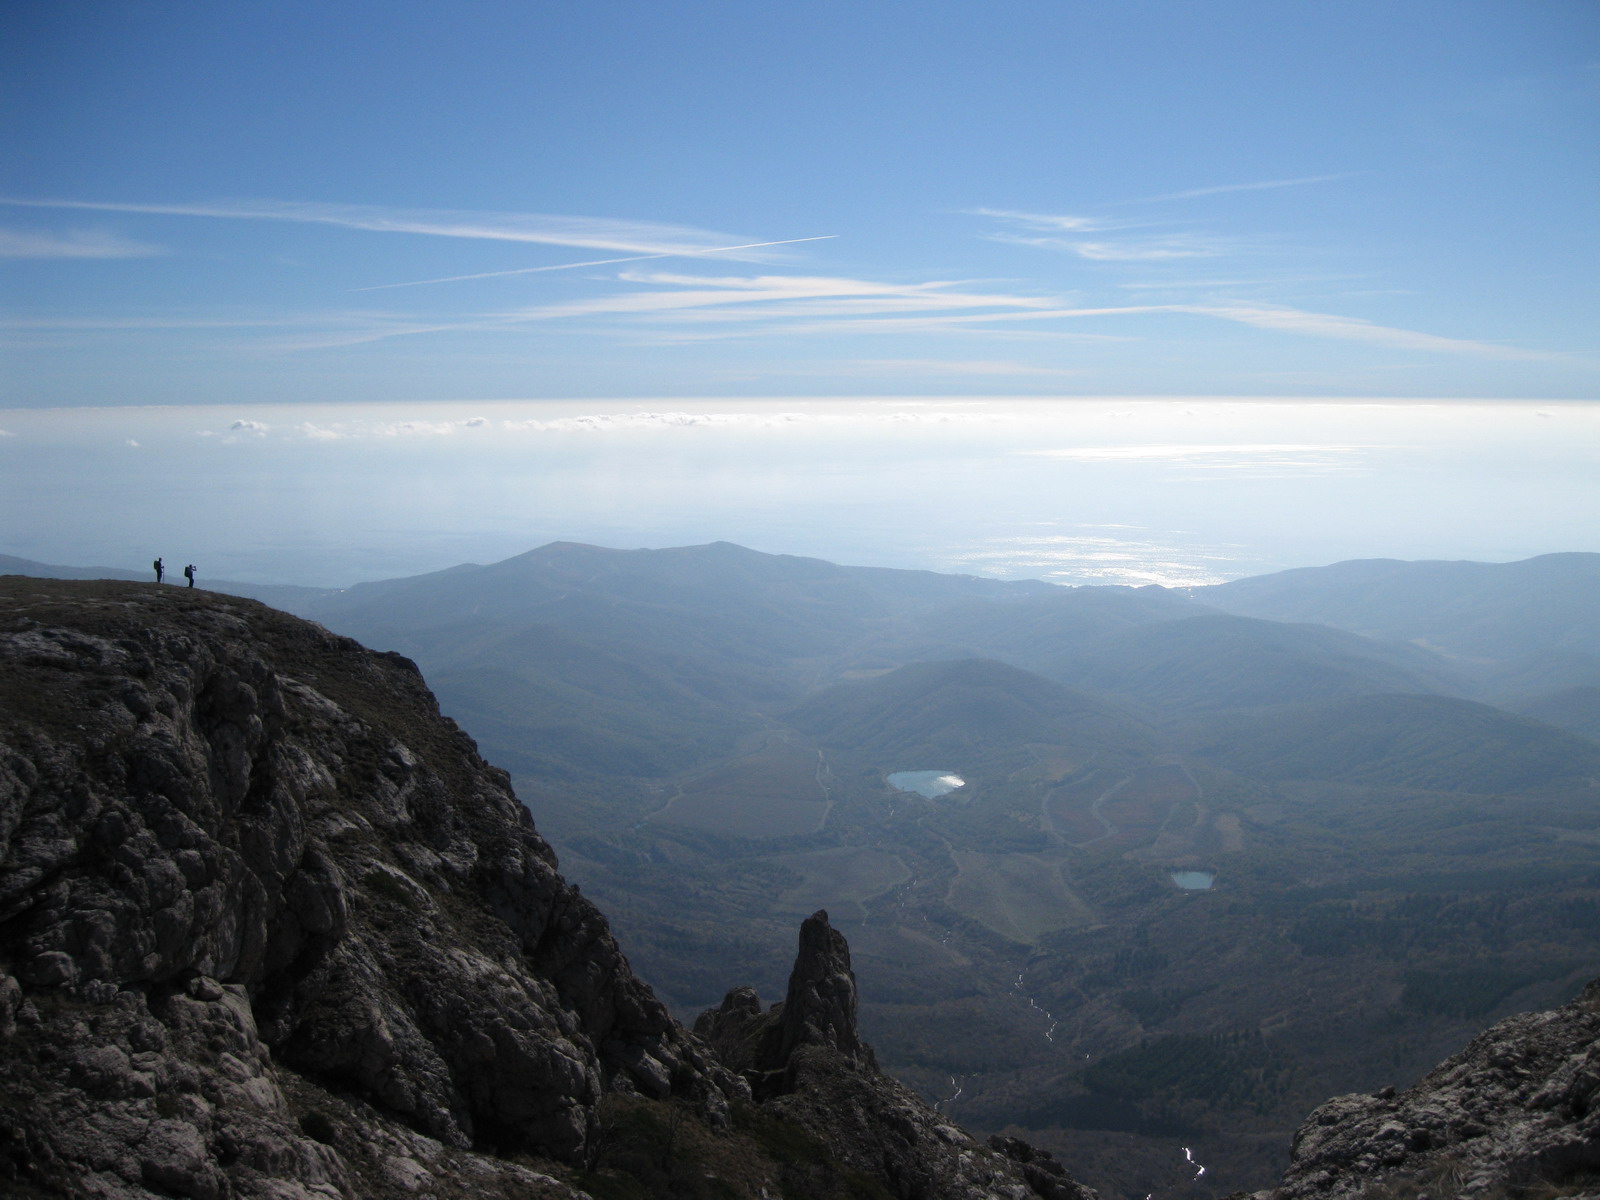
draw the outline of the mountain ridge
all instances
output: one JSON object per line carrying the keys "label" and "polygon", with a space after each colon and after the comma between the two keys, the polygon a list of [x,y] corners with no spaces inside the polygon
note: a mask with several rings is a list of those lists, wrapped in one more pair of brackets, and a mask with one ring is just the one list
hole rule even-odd
{"label": "mountain ridge", "polygon": [[[1600,553],[1563,552],[1507,563],[1430,560],[1348,560],[1323,567],[1301,568],[1194,589],[1206,603],[1241,614],[1293,620],[1313,620],[1345,629],[1407,640],[1425,640],[1461,654],[1510,659],[1549,649],[1600,654],[1600,617],[1592,600],[1600,586]],[[1542,588],[1536,612],[1528,609],[1527,593],[1534,585]]]}
{"label": "mountain ridge", "polygon": [[[432,1196],[572,1200],[615,1195],[701,1200],[787,1196],[1089,1199],[1093,1195],[1055,1174],[1037,1191],[1027,1180],[1027,1148],[981,1146],[874,1069],[867,1057],[829,1058],[854,1040],[853,1018],[809,1051],[817,1078],[860,1101],[850,1113],[835,1115],[799,1072],[782,1108],[762,1105],[702,1041],[677,1024],[630,967],[600,913],[557,873],[555,857],[500,771],[437,708],[414,665],[244,599],[141,583],[44,581],[0,580],[0,1077],[0,1178],[22,1195],[97,1195],[112,1200]],[[846,1145],[863,1113],[866,1136],[894,1152],[869,1159]]]}

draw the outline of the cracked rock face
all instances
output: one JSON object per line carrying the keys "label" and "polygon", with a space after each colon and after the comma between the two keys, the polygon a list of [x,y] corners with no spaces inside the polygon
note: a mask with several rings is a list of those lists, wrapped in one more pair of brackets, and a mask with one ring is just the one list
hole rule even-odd
{"label": "cracked rock face", "polygon": [[569,1195],[564,1185],[504,1159],[514,1153],[578,1163],[591,1152],[600,1098],[611,1091],[679,1101],[715,1126],[744,1088],[677,1024],[630,970],[599,913],[558,875],[554,857],[500,773],[438,709],[413,666],[245,600],[140,585],[9,579],[0,584],[0,1095],[0,1181],[83,1196],[377,1196],[437,1188],[440,1173],[472,1184],[463,1194]]}
{"label": "cracked rock face", "polygon": [[1050,1155],[1014,1138],[996,1138],[981,1146],[908,1089],[879,1071],[871,1048],[860,1039],[857,1023],[857,989],[846,938],[830,925],[826,912],[819,911],[804,921],[785,1000],[765,1012],[753,987],[730,990],[720,1007],[702,1013],[694,1027],[726,1066],[742,1075],[765,1108],[794,1120],[829,1148],[830,1156],[844,1168],[883,1177],[896,1196],[924,1200],[1026,1200],[1094,1200],[1097,1193],[1076,1183]]}
{"label": "cracked rock face", "polygon": [[1377,1094],[1338,1096],[1313,1112],[1295,1138],[1291,1165],[1279,1187],[1256,1193],[1252,1200],[1349,1200],[1362,1198],[1430,1196],[1434,1200],[1491,1200],[1524,1195],[1600,1198],[1600,983],[1597,979],[1574,1002],[1554,1011],[1518,1015],[1500,1022],[1403,1093],[1388,1087]]}
{"label": "cracked rock face", "polygon": [[877,1066],[871,1050],[860,1039],[857,1024],[858,993],[846,938],[829,924],[826,912],[820,911],[802,923],[797,954],[783,1007],[778,1053],[786,1060],[802,1045],[827,1046],[851,1061]]}
{"label": "cracked rock face", "polygon": [[860,1039],[857,1022],[857,988],[847,943],[843,935],[831,927],[826,911],[818,911],[802,923],[797,954],[784,1001],[763,1014],[760,998],[752,987],[738,987],[728,993],[719,1009],[706,1011],[696,1022],[695,1032],[710,1044],[723,1064],[742,1075],[759,1097],[792,1091],[789,1067],[802,1047],[827,1048],[843,1061],[876,1073],[877,1065],[872,1050]]}

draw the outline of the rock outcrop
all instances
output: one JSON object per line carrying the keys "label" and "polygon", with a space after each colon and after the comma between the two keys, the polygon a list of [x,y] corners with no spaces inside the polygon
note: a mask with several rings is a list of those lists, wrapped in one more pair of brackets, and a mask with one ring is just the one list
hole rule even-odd
{"label": "rock outcrop", "polygon": [[694,1031],[711,1045],[721,1063],[742,1076],[758,1098],[792,1093],[796,1052],[805,1047],[827,1048],[840,1061],[876,1075],[878,1066],[870,1047],[861,1041],[857,1024],[857,990],[847,942],[841,933],[831,927],[826,912],[819,911],[802,923],[797,954],[784,1001],[765,1013],[755,989],[741,986],[729,992],[720,1007],[700,1014]]}
{"label": "rock outcrop", "polygon": [[1594,981],[1574,1002],[1554,1011],[1521,1014],[1499,1022],[1407,1090],[1340,1096],[1318,1108],[1296,1135],[1290,1166],[1279,1187],[1255,1193],[1248,1200],[1508,1200],[1513,1197],[1566,1197],[1575,1200],[1600,1200],[1600,980]]}
{"label": "rock outcrop", "polygon": [[209,1197],[287,1172],[307,1185],[361,1192],[360,1174],[296,1120],[274,1062],[446,1149],[533,1153],[576,1164],[593,1149],[599,1100],[608,1089],[687,1098],[714,1119],[739,1090],[632,974],[599,913],[559,877],[553,855],[499,773],[437,709],[413,666],[245,601],[113,585],[30,581],[4,590],[0,652],[7,701],[0,766],[0,946],[12,1128],[5,1133],[12,1162],[40,1178],[75,1177],[86,1190],[145,1185]]}
{"label": "rock outcrop", "polygon": [[784,1001],[763,1012],[756,990],[745,986],[729,992],[720,1007],[702,1013],[694,1027],[727,1066],[746,1080],[767,1111],[791,1118],[826,1146],[837,1164],[861,1176],[884,1178],[895,1196],[942,1200],[966,1197],[1038,1195],[1053,1200],[1093,1200],[1096,1193],[1077,1184],[1051,1156],[1016,1139],[998,1137],[983,1147],[878,1068],[871,1048],[861,1041],[856,1022],[857,988],[846,941],[821,910],[802,923],[797,956]]}
{"label": "rock outcrop", "polygon": [[979,1147],[877,1071],[856,1033],[847,948],[825,921],[810,924],[772,1059],[751,1060],[757,1080],[780,1074],[765,1103],[700,1040],[680,1027],[629,967],[600,914],[558,875],[554,856],[499,772],[438,709],[413,665],[244,599],[149,585],[11,578],[0,581],[0,1189],[9,1194],[116,1198],[583,1197],[590,1191],[646,1197],[1020,1197],[1074,1194],[1031,1188],[1038,1163]]}

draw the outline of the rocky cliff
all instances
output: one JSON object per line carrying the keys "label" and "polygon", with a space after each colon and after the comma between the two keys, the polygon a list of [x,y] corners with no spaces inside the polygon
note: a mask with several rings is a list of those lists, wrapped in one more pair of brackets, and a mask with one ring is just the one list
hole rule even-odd
{"label": "rocky cliff", "polygon": [[1574,1002],[1554,1011],[1520,1014],[1497,1024],[1407,1090],[1337,1097],[1315,1111],[1296,1136],[1291,1165],[1279,1187],[1233,1200],[1459,1200],[1600,1200],[1600,980],[1594,981]]}
{"label": "rocky cliff", "polygon": [[745,986],[729,992],[720,1007],[701,1014],[694,1027],[726,1065],[737,1071],[768,1111],[794,1121],[827,1149],[832,1160],[861,1179],[879,1175],[896,1182],[900,1194],[930,1196],[951,1185],[962,1195],[1008,1194],[1019,1174],[1031,1192],[1049,1200],[1094,1200],[1095,1192],[1076,1183],[1051,1156],[1013,1138],[993,1138],[983,1148],[904,1087],[879,1072],[872,1049],[860,1040],[856,1024],[857,992],[847,942],[820,910],[802,923],[797,956],[784,1000],[764,1012],[756,990]]}
{"label": "rocky cliff", "polygon": [[0,579],[0,1182],[9,1194],[120,1197],[723,1197],[1073,1198],[1083,1195],[1050,1160],[1017,1143],[979,1146],[877,1070],[854,1028],[855,987],[843,941],[821,915],[806,924],[790,994],[777,1017],[736,991],[707,1032],[729,1063],[676,1023],[629,967],[600,914],[567,883],[507,781],[439,711],[413,666],[246,600],[152,585]]}

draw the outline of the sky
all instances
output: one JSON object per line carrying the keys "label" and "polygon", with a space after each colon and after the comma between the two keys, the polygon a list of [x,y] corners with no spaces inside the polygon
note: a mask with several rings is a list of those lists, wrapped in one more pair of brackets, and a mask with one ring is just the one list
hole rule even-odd
{"label": "sky", "polygon": [[260,579],[342,583],[502,556],[559,536],[627,545],[716,540],[860,561],[1094,581],[1185,583],[1354,556],[1510,558],[1557,549],[1600,550],[1600,310],[1600,8],[1590,0],[1269,2],[585,3],[15,2],[0,23],[0,552],[72,564],[137,565],[152,545]]}

